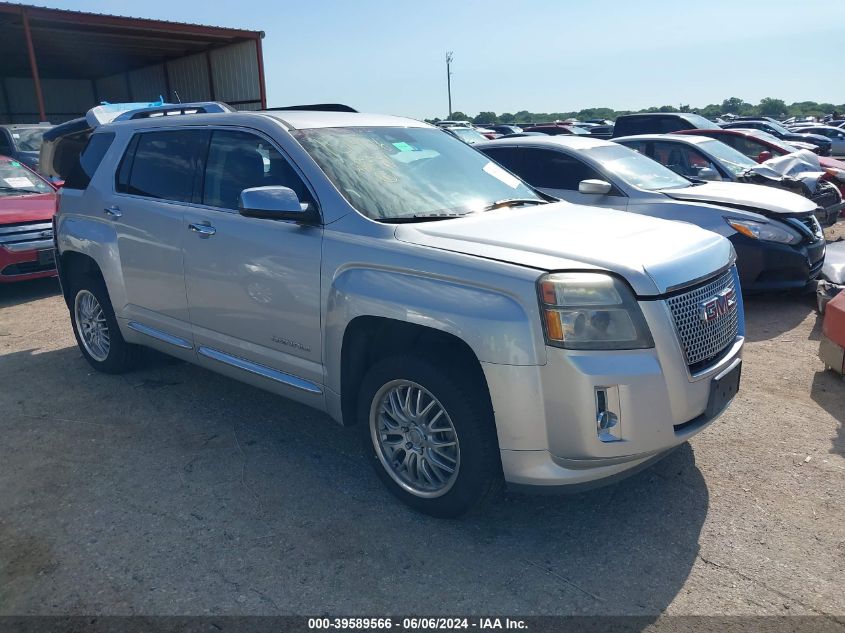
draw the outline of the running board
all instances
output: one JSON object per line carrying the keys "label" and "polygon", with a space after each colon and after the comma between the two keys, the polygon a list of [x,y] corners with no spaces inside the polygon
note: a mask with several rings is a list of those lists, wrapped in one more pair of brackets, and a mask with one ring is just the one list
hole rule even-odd
{"label": "running board", "polygon": [[193,346],[189,341],[143,324],[131,321],[126,324],[130,329],[158,340],[186,350],[192,350]]}
{"label": "running board", "polygon": [[245,359],[227,354],[211,348],[200,346],[197,351],[201,355],[236,368],[271,380],[312,394],[322,394],[322,389],[316,384],[293,375],[282,372],[263,365],[252,362]]}

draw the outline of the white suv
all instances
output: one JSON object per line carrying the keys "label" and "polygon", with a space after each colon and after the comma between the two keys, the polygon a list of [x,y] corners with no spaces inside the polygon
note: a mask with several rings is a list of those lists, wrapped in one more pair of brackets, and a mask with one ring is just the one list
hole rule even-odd
{"label": "white suv", "polygon": [[[92,367],[108,372],[126,372],[143,344],[323,410],[340,423],[359,425],[371,461],[388,489],[415,508],[439,516],[459,516],[493,494],[501,484],[570,488],[610,479],[651,463],[713,422],[738,389],[745,326],[732,246],[724,238],[690,225],[558,202],[552,203],[480,153],[434,127],[411,119],[357,113],[306,111],[235,112],[214,104],[140,109],[95,126],[61,193],[56,232],[60,278],[80,349]],[[52,140],[49,151],[62,156]]]}

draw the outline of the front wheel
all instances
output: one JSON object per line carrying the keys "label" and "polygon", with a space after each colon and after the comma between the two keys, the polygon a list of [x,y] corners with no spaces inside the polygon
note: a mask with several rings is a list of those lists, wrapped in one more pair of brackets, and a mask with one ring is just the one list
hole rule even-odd
{"label": "front wheel", "polygon": [[436,363],[413,356],[401,356],[382,360],[369,369],[362,383],[359,399],[359,425],[363,427],[365,446],[378,475],[393,494],[415,509],[437,517],[457,517],[479,507],[499,490],[502,482],[500,458],[492,414],[480,389],[458,373],[439,367]]}
{"label": "front wheel", "polygon": [[124,340],[120,332],[105,285],[101,280],[87,276],[78,280],[72,291],[73,298],[70,308],[73,331],[81,352],[90,365],[101,372],[114,374],[126,372],[134,365],[138,349]]}

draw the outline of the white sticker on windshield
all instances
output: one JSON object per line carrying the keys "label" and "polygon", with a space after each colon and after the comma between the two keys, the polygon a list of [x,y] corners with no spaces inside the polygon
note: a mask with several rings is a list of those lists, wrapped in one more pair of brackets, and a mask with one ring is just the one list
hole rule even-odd
{"label": "white sticker on windshield", "polygon": [[8,186],[16,188],[27,187],[33,187],[34,183],[25,177],[13,177],[11,178],[6,178],[4,179]]}
{"label": "white sticker on windshield", "polygon": [[482,169],[487,173],[496,178],[511,188],[516,189],[521,184],[520,180],[509,173],[494,162],[490,162]]}
{"label": "white sticker on windshield", "polygon": [[20,138],[20,134],[18,133],[14,133],[12,134],[13,138],[18,139]]}

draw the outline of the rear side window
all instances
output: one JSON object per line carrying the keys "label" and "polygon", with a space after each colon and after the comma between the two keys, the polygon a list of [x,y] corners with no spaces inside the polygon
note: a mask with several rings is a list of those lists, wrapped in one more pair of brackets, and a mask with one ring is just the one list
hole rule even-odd
{"label": "rear side window", "polygon": [[90,181],[115,138],[115,133],[101,133],[92,135],[71,169],[64,186],[70,189],[86,189],[90,183]]}
{"label": "rear side window", "polygon": [[130,144],[118,171],[117,190],[122,193],[179,202],[190,202],[193,196],[196,167],[207,146],[208,133],[201,130],[167,130],[139,134]]}

